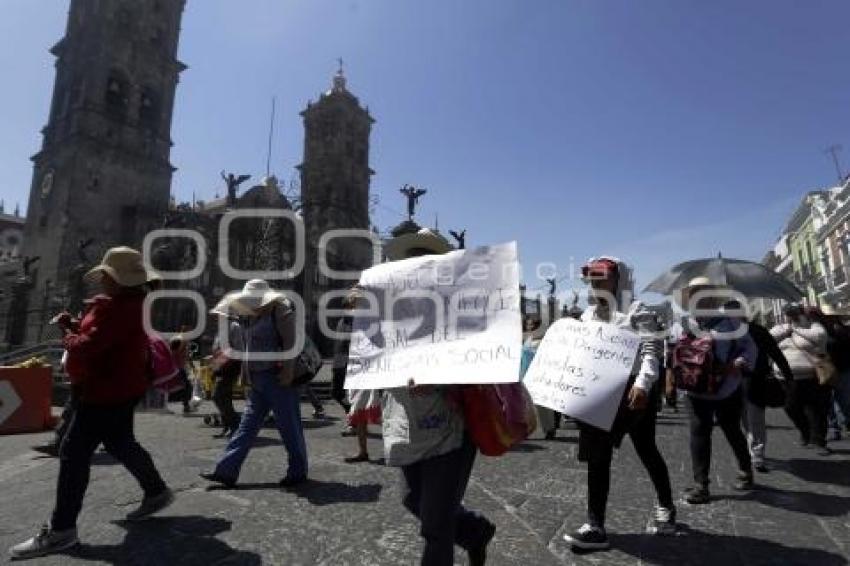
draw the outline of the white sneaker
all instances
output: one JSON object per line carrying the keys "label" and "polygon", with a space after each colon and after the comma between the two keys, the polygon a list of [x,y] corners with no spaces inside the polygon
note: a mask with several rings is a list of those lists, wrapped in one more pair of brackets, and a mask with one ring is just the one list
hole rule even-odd
{"label": "white sneaker", "polygon": [[52,530],[48,524],[44,524],[38,534],[32,538],[9,549],[10,555],[12,559],[25,559],[43,556],[54,553],[60,552],[76,546],[79,542],[76,528],[59,531]]}
{"label": "white sneaker", "polygon": [[653,517],[651,518],[647,527],[647,533],[657,535],[672,535],[676,533],[676,508],[668,508],[661,506],[656,506],[654,512]]}

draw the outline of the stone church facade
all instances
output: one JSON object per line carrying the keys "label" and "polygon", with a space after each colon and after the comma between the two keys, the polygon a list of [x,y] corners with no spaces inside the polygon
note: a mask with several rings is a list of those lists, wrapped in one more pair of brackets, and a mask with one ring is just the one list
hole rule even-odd
{"label": "stone church facade", "polygon": [[[62,308],[79,309],[86,291],[80,277],[110,246],[129,245],[141,250],[143,239],[151,230],[164,228],[191,229],[201,234],[207,246],[207,270],[190,281],[165,281],[165,288],[194,291],[211,307],[226,292],[241,288],[245,281],[227,275],[218,264],[218,228],[226,213],[252,207],[289,212],[289,218],[234,221],[229,248],[230,264],[237,269],[287,269],[296,257],[296,224],[305,231],[304,269],[297,277],[270,281],[274,286],[301,293],[311,334],[318,339],[316,313],[322,295],[328,290],[349,288],[355,281],[330,277],[320,272],[318,258],[323,233],[336,229],[370,230],[369,194],[372,171],[369,166],[369,137],[374,120],[348,88],[341,69],[333,79],[331,87],[301,113],[304,123],[304,155],[300,166],[301,196],[293,200],[286,197],[272,178],[262,181],[234,199],[227,198],[200,206],[171,203],[171,124],[179,75],[188,68],[176,58],[185,0],[71,0],[66,35],[50,50],[57,58],[53,98],[41,149],[35,156],[22,256],[37,258],[16,286],[18,308],[11,326],[23,324],[29,330],[0,336],[10,346],[44,340],[44,319]],[[372,264],[371,246],[364,238],[337,238],[322,249],[331,268],[357,272]],[[151,257],[157,269],[179,269],[195,264],[198,249],[185,238],[160,238]],[[156,328],[171,331],[195,325],[195,307],[186,301],[163,300],[163,309],[154,317]]]}

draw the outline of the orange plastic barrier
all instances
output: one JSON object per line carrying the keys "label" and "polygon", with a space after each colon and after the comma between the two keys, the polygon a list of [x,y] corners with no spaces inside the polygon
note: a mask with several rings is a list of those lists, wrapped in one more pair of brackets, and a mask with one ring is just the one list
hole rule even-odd
{"label": "orange plastic barrier", "polygon": [[53,427],[54,421],[51,411],[52,389],[52,369],[48,367],[42,368],[22,368],[0,367],[0,435],[16,433],[42,431]]}

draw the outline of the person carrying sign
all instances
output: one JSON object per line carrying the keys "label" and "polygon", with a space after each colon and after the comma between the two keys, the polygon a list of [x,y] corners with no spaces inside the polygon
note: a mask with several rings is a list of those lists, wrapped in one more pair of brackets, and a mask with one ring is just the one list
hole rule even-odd
{"label": "person carrying sign", "polygon": [[[655,340],[642,340],[639,353],[636,357],[624,398],[619,409],[610,432],[579,422],[579,460],[588,463],[588,480],[587,523],[574,532],[563,537],[575,548],[582,550],[604,550],[610,547],[605,528],[605,517],[610,485],[611,466],[614,448],[619,446],[624,436],[628,434],[642,463],[647,470],[657,493],[658,503],[647,530],[654,534],[673,534],[676,529],[676,513],[667,465],[657,447],[655,437],[657,399],[661,392],[657,385],[661,347]],[[651,319],[651,313],[641,316],[641,304],[622,305],[623,299],[632,291],[631,270],[625,263],[614,258],[600,257],[589,261],[582,269],[582,277],[591,287],[592,305],[582,314],[582,321],[602,322],[633,330],[652,330],[644,327],[639,321]],[[623,306],[630,307],[626,315]]]}
{"label": "person carrying sign", "polygon": [[[467,550],[471,566],[485,565],[487,546],[495,534],[496,526],[479,514],[464,508],[462,502],[472,470],[477,450],[466,432],[462,410],[454,397],[457,388],[450,386],[416,386],[412,382],[408,388],[386,389],[382,401],[383,435],[387,465],[400,467],[403,480],[403,504],[421,523],[421,534],[425,541],[421,562],[422,566],[451,566],[454,562],[454,544]],[[426,255],[447,253],[452,248],[442,237],[426,228],[417,233],[398,236],[389,242],[385,251],[391,261]]]}

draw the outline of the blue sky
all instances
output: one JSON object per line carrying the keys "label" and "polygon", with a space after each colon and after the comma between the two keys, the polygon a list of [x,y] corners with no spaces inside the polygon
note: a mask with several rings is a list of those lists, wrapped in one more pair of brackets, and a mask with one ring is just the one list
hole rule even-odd
{"label": "blue sky", "polygon": [[[284,181],[293,177],[302,152],[303,130],[298,112],[329,85],[338,57],[343,57],[350,88],[377,118],[372,137],[373,193],[381,199],[373,219],[382,230],[398,222],[405,205],[397,189],[405,182],[428,188],[418,220],[431,225],[438,214],[440,229],[467,228],[471,246],[517,239],[528,285],[536,288],[535,264],[557,262],[562,277],[571,263],[602,253],[615,253],[634,264],[641,284],[675,260],[717,254],[758,259],[768,250],[804,191],[835,183],[834,167],[822,148],[843,142],[845,167],[850,167],[850,75],[847,63],[846,22],[850,21],[850,3],[843,0],[675,1],[529,0],[340,0],[188,0],[179,55],[189,66],[179,85],[173,131],[174,192],[182,200],[211,197],[220,187],[220,169],[263,175],[271,96],[277,96],[276,137],[272,168]],[[26,204],[31,172],[29,157],[38,150],[55,73],[48,49],[63,33],[68,0],[1,0],[0,7],[0,71],[6,79],[0,93],[0,165],[4,174],[0,194],[8,207]]]}

